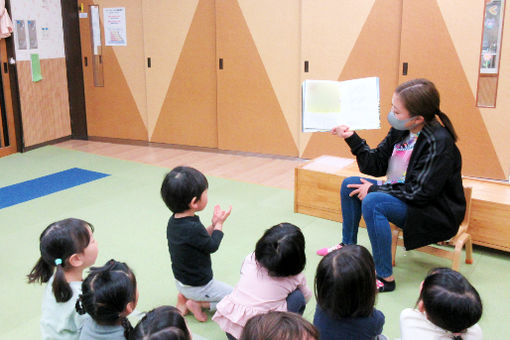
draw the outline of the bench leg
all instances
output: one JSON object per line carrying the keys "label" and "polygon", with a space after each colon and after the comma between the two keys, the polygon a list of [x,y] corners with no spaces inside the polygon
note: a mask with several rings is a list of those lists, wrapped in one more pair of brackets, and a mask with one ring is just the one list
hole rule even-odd
{"label": "bench leg", "polygon": [[473,262],[472,247],[472,239],[470,235],[471,234],[467,234],[466,233],[467,237],[465,245],[466,255],[465,263],[470,264],[474,263]]}

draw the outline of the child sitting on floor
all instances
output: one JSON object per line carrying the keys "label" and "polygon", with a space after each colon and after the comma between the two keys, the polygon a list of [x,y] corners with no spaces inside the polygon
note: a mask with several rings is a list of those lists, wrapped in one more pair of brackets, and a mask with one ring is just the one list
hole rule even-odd
{"label": "child sitting on floor", "polygon": [[95,263],[98,252],[97,244],[93,236],[93,225],[80,219],[70,218],[50,224],[40,235],[40,248],[41,256],[28,276],[29,283],[38,282],[47,283],[42,302],[42,314],[40,323],[42,339],[79,339],[81,329],[86,317],[79,315],[75,310],[75,304],[81,291],[83,271]]}
{"label": "child sitting on floor", "polygon": [[172,306],[160,306],[150,311],[140,320],[130,336],[129,340],[161,340],[165,339],[180,340],[192,340],[191,334],[183,317],[178,309]]}
{"label": "child sitting on floor", "polygon": [[213,318],[226,333],[229,339],[239,339],[247,321],[253,316],[271,311],[288,311],[303,314],[306,304],[312,296],[312,291],[308,288],[303,272],[306,262],[304,236],[299,228],[289,223],[280,223],[267,230],[256,245],[255,252],[247,255],[241,269],[241,277],[233,292],[222,300],[217,306],[217,311]]}
{"label": "child sitting on floor", "polygon": [[161,195],[166,205],[173,213],[169,220],[167,228],[167,237],[173,272],[177,288],[179,292],[176,306],[184,316],[190,310],[198,321],[205,322],[208,318],[201,308],[208,308],[212,311],[216,310],[216,305],[221,299],[232,291],[232,287],[222,282],[213,279],[211,256],[218,248],[223,237],[223,224],[230,214],[231,207],[226,211],[221,210],[219,205],[215,206],[211,225],[206,229],[195,213],[204,209],[208,202],[208,183],[206,177],[200,172],[193,168],[180,166],[173,169],[164,179],[161,188]]}
{"label": "child sitting on floor", "polygon": [[477,323],[480,319],[482,314],[482,303],[479,295],[475,288],[459,273],[451,269],[445,268],[437,268],[431,270],[421,285],[421,289],[416,309],[407,308],[402,311],[400,317],[401,340],[414,339],[431,339],[444,340],[448,339],[463,340],[477,340],[482,339],[482,330]]}
{"label": "child sitting on floor", "polygon": [[76,303],[76,309],[79,314],[83,314],[87,313],[92,319],[85,320],[79,340],[123,340],[128,339],[132,330],[132,326],[126,317],[135,309],[138,299],[138,293],[136,279],[135,275],[125,263],[118,262],[112,259],[103,266],[92,268],[89,274],[82,284],[82,293]]}
{"label": "child sitting on floor", "polygon": [[385,318],[382,312],[374,308],[377,291],[375,265],[372,257],[365,247],[357,245],[346,245],[341,248],[330,253],[322,259],[318,266],[315,279],[315,290],[317,305],[313,323],[319,331],[321,340],[348,339],[364,340],[387,339],[382,334]]}
{"label": "child sitting on floor", "polygon": [[312,324],[296,313],[272,311],[265,314],[260,314],[253,317],[246,323],[242,334],[240,340],[319,340],[319,332]]}

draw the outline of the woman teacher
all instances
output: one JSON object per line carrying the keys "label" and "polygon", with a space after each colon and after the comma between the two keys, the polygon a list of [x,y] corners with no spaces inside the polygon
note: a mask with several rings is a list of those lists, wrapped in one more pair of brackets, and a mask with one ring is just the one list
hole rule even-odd
{"label": "woman teacher", "polygon": [[440,109],[440,97],[435,85],[426,79],[415,79],[406,82],[397,87],[392,98],[392,108],[388,115],[388,120],[392,127],[385,138],[375,149],[371,149],[366,142],[347,126],[342,125],[333,129],[332,133],[345,139],[357,161],[360,171],[364,174],[376,177],[386,176],[386,180],[381,182],[372,179],[357,177],[349,177],[344,180],[341,187],[342,231],[342,242],[334,247],[321,249],[316,253],[323,255],[346,244],[356,244],[359,224],[362,214],[365,221],[371,244],[378,280],[379,291],[383,292],[395,290],[395,280],[393,275],[391,247],[392,237],[389,221],[403,230],[404,244],[407,251],[433,243],[450,239],[455,235],[464,216],[466,203],[463,190],[461,174],[461,156],[456,144],[457,136],[450,120]]}

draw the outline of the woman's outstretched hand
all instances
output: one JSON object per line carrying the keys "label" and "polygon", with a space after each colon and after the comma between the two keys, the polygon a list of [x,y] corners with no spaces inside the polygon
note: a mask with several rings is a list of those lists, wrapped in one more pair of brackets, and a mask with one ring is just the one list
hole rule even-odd
{"label": "woman's outstretched hand", "polygon": [[360,200],[363,200],[366,196],[370,187],[373,183],[370,182],[362,178],[360,179],[362,184],[350,184],[346,186],[349,188],[356,188],[348,195],[351,197],[355,195],[357,195]]}
{"label": "woman's outstretched hand", "polygon": [[354,131],[350,130],[350,129],[348,126],[344,125],[339,125],[341,126],[334,127],[331,131],[331,133],[345,139],[353,135]]}

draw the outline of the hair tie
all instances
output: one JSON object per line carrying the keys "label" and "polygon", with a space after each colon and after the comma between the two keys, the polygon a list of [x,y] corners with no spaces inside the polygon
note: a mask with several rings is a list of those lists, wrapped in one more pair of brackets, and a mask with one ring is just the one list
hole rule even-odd
{"label": "hair tie", "polygon": [[62,264],[62,259],[58,258],[57,257],[54,261],[55,265],[57,266]]}

